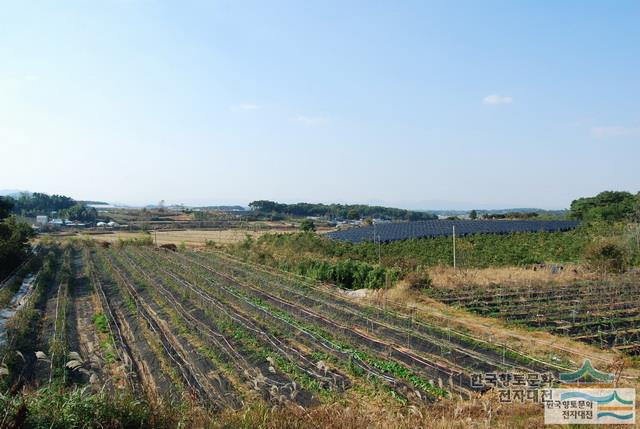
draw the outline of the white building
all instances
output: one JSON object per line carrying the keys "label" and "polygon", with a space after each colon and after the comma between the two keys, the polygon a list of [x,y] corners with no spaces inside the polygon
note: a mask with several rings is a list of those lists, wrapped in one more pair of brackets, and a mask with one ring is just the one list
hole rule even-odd
{"label": "white building", "polygon": [[37,216],[36,217],[36,224],[43,225],[48,223],[48,216],[44,215],[39,215]]}

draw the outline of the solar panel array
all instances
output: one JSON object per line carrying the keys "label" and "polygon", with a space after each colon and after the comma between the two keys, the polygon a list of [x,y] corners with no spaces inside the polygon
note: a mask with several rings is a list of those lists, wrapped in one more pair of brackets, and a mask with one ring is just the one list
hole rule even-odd
{"label": "solar panel array", "polygon": [[380,241],[385,242],[415,238],[428,238],[452,235],[453,226],[455,226],[456,235],[487,234],[505,234],[519,232],[538,232],[543,231],[550,232],[567,231],[577,228],[578,221],[560,221],[520,220],[430,220],[428,221],[421,221],[397,223],[387,223],[364,227],[355,227],[347,230],[328,233],[326,236],[331,239],[356,243],[367,241]]}

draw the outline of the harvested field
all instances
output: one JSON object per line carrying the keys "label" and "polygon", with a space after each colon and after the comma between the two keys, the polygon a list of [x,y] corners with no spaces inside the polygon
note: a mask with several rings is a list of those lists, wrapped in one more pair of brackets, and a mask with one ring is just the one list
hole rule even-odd
{"label": "harvested field", "polygon": [[[287,230],[262,230],[240,229],[214,230],[205,230],[196,229],[192,230],[159,231],[150,233],[153,240],[157,240],[157,245],[168,244],[179,244],[183,243],[189,247],[201,247],[206,245],[208,241],[212,241],[217,244],[231,244],[244,240],[248,235],[255,238],[265,234],[289,232],[295,231],[295,229]],[[144,233],[119,231],[117,232],[87,235],[89,234],[80,234],[84,238],[89,237],[98,241],[115,242],[119,240],[138,239],[150,236]]]}
{"label": "harvested field", "polygon": [[536,285],[545,283],[563,285],[578,280],[590,280],[598,278],[595,274],[578,265],[565,264],[545,266],[535,265],[524,267],[459,268],[455,269],[453,267],[439,266],[429,268],[428,273],[435,287],[454,288],[466,288],[471,285],[475,286],[486,287],[497,284],[508,285]]}

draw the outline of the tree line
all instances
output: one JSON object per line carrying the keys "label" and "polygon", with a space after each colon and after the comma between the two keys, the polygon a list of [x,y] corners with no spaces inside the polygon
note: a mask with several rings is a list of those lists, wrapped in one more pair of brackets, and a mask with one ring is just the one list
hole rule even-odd
{"label": "tree line", "polygon": [[569,217],[584,221],[606,221],[610,222],[625,221],[640,222],[640,192],[634,195],[630,192],[618,191],[604,191],[592,197],[584,197],[575,200],[571,203]]}
{"label": "tree line", "polygon": [[8,196],[3,198],[12,205],[11,212],[22,217],[34,217],[40,215],[45,215],[50,216],[53,212],[58,217],[75,221],[94,222],[97,217],[97,212],[95,208],[90,207],[67,196],[54,194],[50,195],[43,193],[33,192],[35,193],[22,193],[15,197]]}
{"label": "tree line", "polygon": [[275,214],[279,215],[303,217],[310,216],[323,217],[332,219],[339,218],[354,220],[365,218],[380,218],[394,220],[407,220],[412,221],[437,219],[436,215],[430,213],[387,207],[366,205],[297,203],[293,204],[288,204],[265,200],[258,200],[250,203],[249,206],[253,211],[263,215],[270,215]]}

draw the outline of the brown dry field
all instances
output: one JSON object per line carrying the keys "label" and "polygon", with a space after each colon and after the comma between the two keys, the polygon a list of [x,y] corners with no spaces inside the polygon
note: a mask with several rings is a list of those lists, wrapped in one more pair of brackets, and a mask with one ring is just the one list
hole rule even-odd
{"label": "brown dry field", "polygon": [[[212,241],[216,244],[224,245],[227,244],[233,244],[244,240],[247,235],[256,238],[266,234],[288,233],[299,232],[299,228],[293,225],[286,225],[281,222],[262,222],[262,224],[274,229],[242,228],[237,228],[218,230],[193,229],[164,231],[160,230],[156,232],[150,231],[151,237],[155,240],[157,235],[157,244],[159,245],[172,243],[178,245],[182,243],[188,247],[202,247],[206,245],[207,241]],[[127,240],[125,239],[143,238],[147,236],[145,233],[140,232],[118,231],[108,231],[103,233],[80,233],[76,236],[83,238],[90,238],[98,241],[115,242],[120,239]],[[334,228],[318,227],[317,232],[324,233],[335,230]]]}
{"label": "brown dry field", "polygon": [[[217,244],[232,244],[244,240],[247,235],[256,238],[265,234],[292,232],[296,231],[295,229],[287,230],[255,230],[239,229],[217,230],[201,230],[196,229],[192,230],[164,231],[150,232],[151,238],[157,237],[157,242],[159,245],[171,243],[178,245],[182,243],[189,247],[201,247],[206,245],[206,242],[211,240]],[[83,238],[89,238],[99,241],[114,242],[123,239],[142,238],[148,236],[146,233],[119,231],[117,232],[102,234],[79,234]]]}
{"label": "brown dry field", "polygon": [[428,268],[428,273],[436,287],[460,288],[471,285],[478,286],[488,286],[492,284],[514,285],[550,283],[566,284],[578,280],[588,280],[598,278],[595,274],[578,265],[565,264],[563,270],[553,274],[549,268],[535,270],[531,268],[515,267],[496,267],[477,269],[468,268],[460,269],[454,269],[450,267],[439,266]]}

